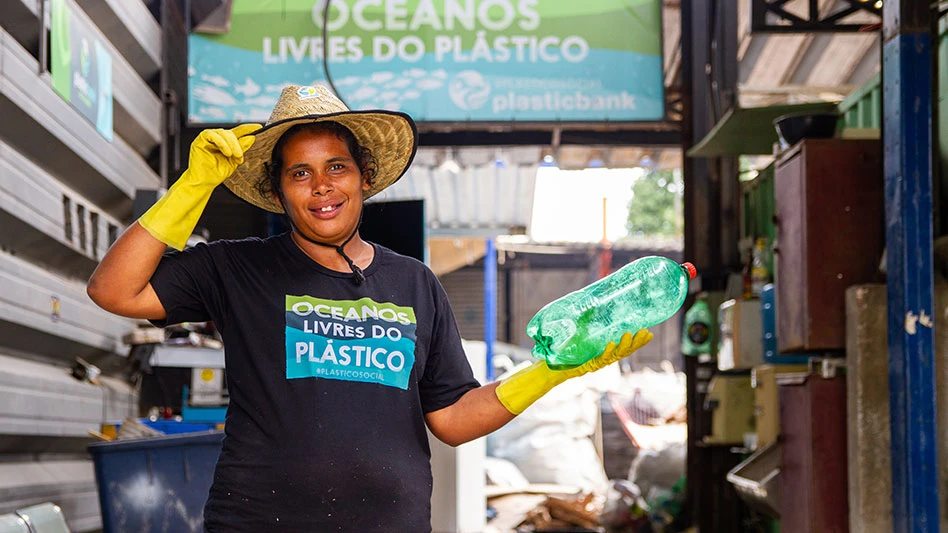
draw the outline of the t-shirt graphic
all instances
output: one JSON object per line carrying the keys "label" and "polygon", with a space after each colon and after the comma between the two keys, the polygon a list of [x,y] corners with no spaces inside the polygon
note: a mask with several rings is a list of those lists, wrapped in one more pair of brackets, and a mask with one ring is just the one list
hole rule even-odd
{"label": "t-shirt graphic", "polygon": [[285,334],[287,379],[308,378],[314,377],[350,381],[376,383],[406,390],[415,358],[416,320],[413,308],[400,306],[390,303],[378,303],[369,298],[354,300],[328,300],[305,296],[286,295],[286,321]]}

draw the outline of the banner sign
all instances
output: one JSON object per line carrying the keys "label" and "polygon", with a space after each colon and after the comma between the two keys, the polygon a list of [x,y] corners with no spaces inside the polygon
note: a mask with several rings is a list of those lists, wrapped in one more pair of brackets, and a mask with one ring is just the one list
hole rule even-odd
{"label": "banner sign", "polygon": [[51,77],[54,90],[92,123],[103,136],[110,141],[113,137],[112,98],[112,59],[108,51],[95,36],[94,31],[75,15],[72,0],[51,0]]}
{"label": "banner sign", "polygon": [[219,35],[195,34],[189,35],[189,121],[195,123],[265,122],[282,86],[326,84],[326,69],[338,93],[351,109],[379,108],[405,111],[417,121],[655,121],[664,117],[663,70],[661,47],[661,0],[331,0],[325,40],[322,33],[326,0],[234,0],[229,32]]}

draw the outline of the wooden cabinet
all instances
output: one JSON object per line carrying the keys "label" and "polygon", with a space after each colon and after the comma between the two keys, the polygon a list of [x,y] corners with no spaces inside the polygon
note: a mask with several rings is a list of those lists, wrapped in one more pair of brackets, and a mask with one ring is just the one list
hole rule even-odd
{"label": "wooden cabinet", "polygon": [[884,245],[884,207],[881,144],[876,140],[810,139],[802,141],[779,157],[775,165],[774,188],[776,218],[775,267],[778,351],[782,353],[805,352],[845,349],[845,289],[851,285],[875,281]]}
{"label": "wooden cabinet", "polygon": [[778,377],[779,412],[781,436],[780,501],[781,531],[785,533],[845,533],[849,530],[847,441],[846,428],[846,377],[840,375],[829,379],[813,374],[800,380],[794,380],[798,376],[786,375]]}

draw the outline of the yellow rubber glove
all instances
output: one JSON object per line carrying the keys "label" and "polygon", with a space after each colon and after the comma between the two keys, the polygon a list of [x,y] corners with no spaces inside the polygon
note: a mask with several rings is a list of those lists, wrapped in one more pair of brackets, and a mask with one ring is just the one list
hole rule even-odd
{"label": "yellow rubber glove", "polygon": [[251,147],[255,139],[252,134],[262,127],[257,124],[243,124],[231,129],[209,129],[202,131],[191,145],[189,157],[189,166],[164,196],[139,218],[138,223],[157,239],[178,250],[182,250],[198,222],[215,187],[228,178],[243,161],[244,152]]}
{"label": "yellow rubber glove", "polygon": [[652,340],[653,334],[646,329],[641,329],[633,335],[629,332],[624,333],[617,347],[614,342],[610,342],[600,355],[575,368],[560,370],[551,370],[544,361],[538,361],[529,367],[523,369],[504,379],[495,390],[496,395],[505,408],[514,415],[518,415],[557,385],[567,380],[605,367],[631,354]]}

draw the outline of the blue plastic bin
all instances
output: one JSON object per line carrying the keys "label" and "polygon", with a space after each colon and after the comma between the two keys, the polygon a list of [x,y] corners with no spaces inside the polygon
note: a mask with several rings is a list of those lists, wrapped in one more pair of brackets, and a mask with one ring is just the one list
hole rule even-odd
{"label": "blue plastic bin", "polygon": [[91,444],[88,448],[93,458],[103,524],[103,533],[189,532],[203,533],[203,511],[223,439],[223,431],[210,431],[186,433],[149,438],[114,441]]}
{"label": "blue plastic bin", "polygon": [[[218,429],[219,422],[193,422],[170,420],[161,419],[153,421],[147,418],[140,418],[138,421],[153,429],[161,431],[167,435],[184,433],[201,432]],[[116,431],[120,430],[121,424],[116,424]]]}

